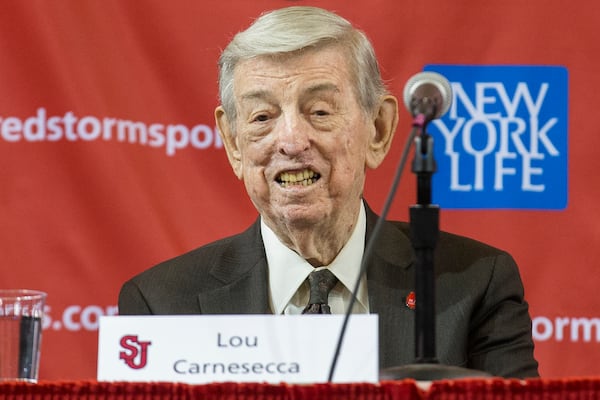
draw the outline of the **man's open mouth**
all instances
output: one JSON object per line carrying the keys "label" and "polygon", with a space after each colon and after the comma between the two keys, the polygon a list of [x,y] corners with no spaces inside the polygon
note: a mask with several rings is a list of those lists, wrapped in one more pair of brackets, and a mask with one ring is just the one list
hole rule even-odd
{"label": "man's open mouth", "polygon": [[276,180],[282,187],[297,186],[307,186],[311,185],[315,182],[320,178],[320,174],[306,168],[305,170],[297,172],[284,172],[279,175]]}

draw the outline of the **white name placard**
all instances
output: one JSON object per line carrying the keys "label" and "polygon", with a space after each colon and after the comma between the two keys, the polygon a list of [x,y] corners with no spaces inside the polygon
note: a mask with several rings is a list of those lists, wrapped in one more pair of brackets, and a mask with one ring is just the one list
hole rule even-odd
{"label": "white name placard", "polygon": [[[102,381],[165,381],[190,383],[194,384],[229,381],[239,382],[300,383],[327,382],[344,317],[340,315],[306,315],[284,316],[262,315],[195,315],[188,316],[100,316],[97,380]],[[377,315],[351,315],[349,320],[332,381],[337,382],[378,382],[378,328]]]}

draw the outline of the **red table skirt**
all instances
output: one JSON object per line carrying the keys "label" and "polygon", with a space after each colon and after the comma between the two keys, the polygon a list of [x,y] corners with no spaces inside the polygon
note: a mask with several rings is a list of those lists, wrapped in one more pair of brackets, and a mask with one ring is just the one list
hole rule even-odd
{"label": "red table skirt", "polygon": [[192,385],[176,383],[152,383],[73,381],[44,381],[34,384],[9,382],[0,384],[0,400],[196,400],[201,399],[214,400],[274,400],[329,399],[426,400],[497,400],[501,399],[520,400],[600,400],[600,378],[570,378],[568,379],[531,379],[527,380],[475,379],[436,381],[426,388],[412,380],[396,381],[385,381],[378,384],[316,384],[306,385],[243,383],[217,383],[202,385]]}

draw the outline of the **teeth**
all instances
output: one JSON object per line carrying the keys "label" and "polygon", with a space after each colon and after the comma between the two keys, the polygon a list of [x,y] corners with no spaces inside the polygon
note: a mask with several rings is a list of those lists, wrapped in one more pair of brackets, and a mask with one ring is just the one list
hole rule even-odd
{"label": "teeth", "polygon": [[277,180],[282,187],[287,187],[293,185],[309,186],[315,182],[320,178],[320,175],[309,169],[304,170],[299,172],[294,173],[290,173],[286,172],[282,173]]}

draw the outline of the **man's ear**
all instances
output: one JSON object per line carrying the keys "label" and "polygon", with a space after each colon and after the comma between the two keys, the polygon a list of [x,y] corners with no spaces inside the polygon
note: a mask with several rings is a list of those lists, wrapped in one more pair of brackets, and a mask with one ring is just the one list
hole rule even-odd
{"label": "man's ear", "polygon": [[241,155],[238,144],[236,135],[234,135],[234,131],[231,126],[228,118],[222,106],[218,106],[215,110],[215,119],[218,130],[226,151],[227,156],[231,166],[235,174],[239,179],[243,178]]}
{"label": "man's ear", "polygon": [[398,101],[394,96],[388,95],[382,98],[379,108],[374,120],[374,134],[370,137],[368,147],[366,161],[367,167],[374,169],[378,167],[384,159],[390,148],[396,129],[398,121]]}

